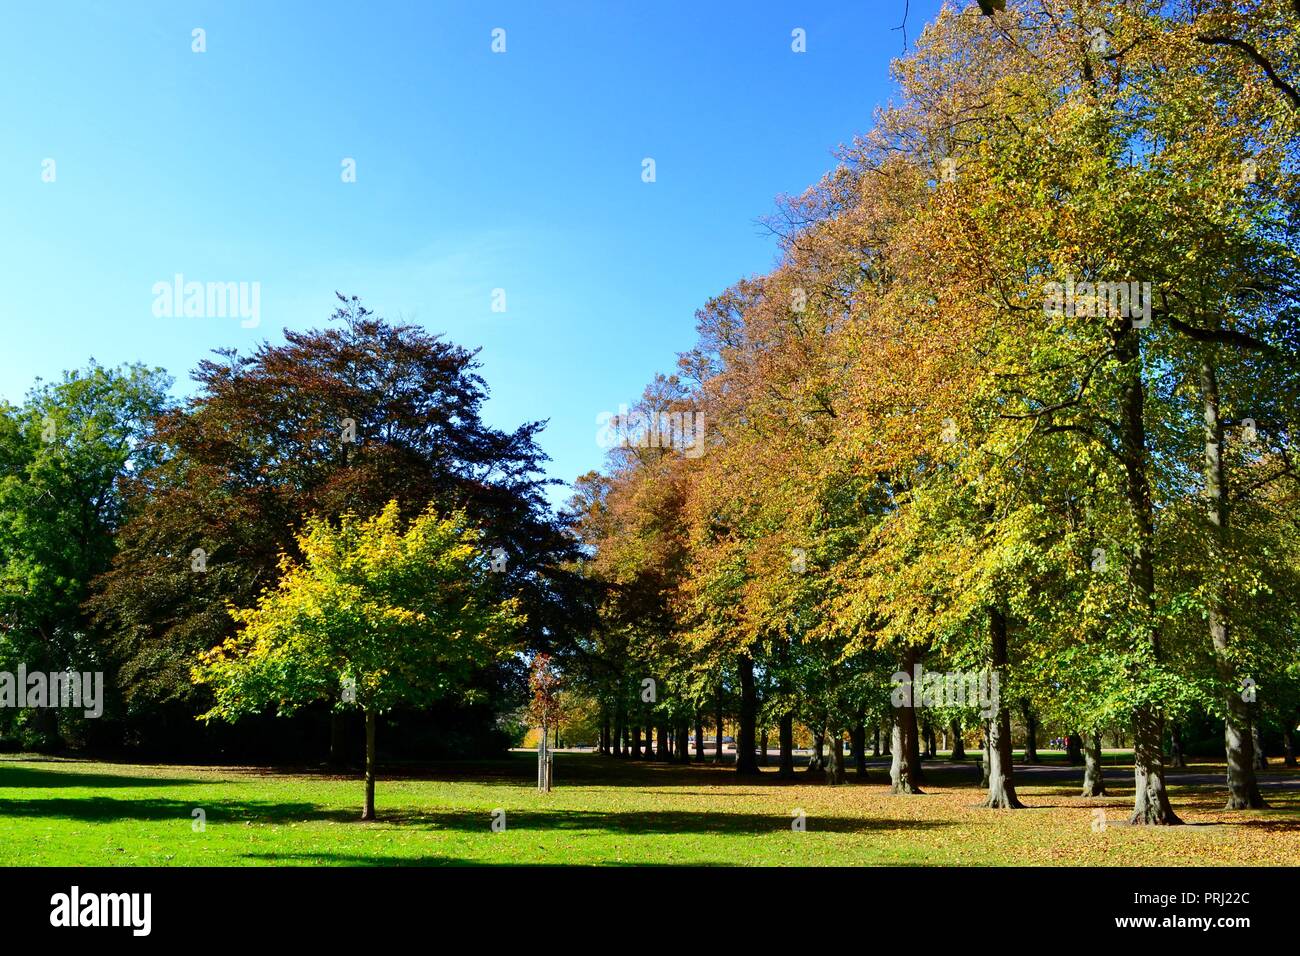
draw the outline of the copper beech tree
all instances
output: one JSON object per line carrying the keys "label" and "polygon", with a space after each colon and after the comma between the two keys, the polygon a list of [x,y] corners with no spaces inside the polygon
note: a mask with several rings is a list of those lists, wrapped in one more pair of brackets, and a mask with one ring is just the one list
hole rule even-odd
{"label": "copper beech tree", "polygon": [[[484,537],[484,548],[500,555],[491,580],[501,594],[517,597],[526,605],[525,643],[542,647],[566,623],[582,617],[571,586],[573,547],[548,510],[538,422],[505,431],[485,424],[480,413],[488,395],[475,353],[416,326],[383,320],[355,299],[339,296],[338,308],[322,328],[285,331],[283,342],[264,342],[249,353],[222,352],[197,366],[194,393],[181,406],[165,410],[134,455],[139,465],[121,480],[123,522],[111,564],[95,581],[89,605],[93,622],[108,638],[126,708],[146,740],[168,727],[197,726],[191,718],[211,705],[206,689],[188,680],[193,660],[228,637],[227,604],[250,607],[263,589],[276,583],[281,553],[300,559],[298,536],[308,516],[336,519],[347,511],[371,516],[395,500],[403,515],[418,514],[431,505],[444,514],[462,511]],[[489,691],[498,711],[513,705],[518,680],[513,662],[495,662],[470,677],[476,689]],[[347,761],[348,711],[332,709],[331,762]],[[201,572],[191,555],[202,554]]]}

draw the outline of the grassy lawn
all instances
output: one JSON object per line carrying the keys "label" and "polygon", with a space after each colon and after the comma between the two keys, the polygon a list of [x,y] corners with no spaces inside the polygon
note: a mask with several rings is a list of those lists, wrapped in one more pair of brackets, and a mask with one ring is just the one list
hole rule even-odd
{"label": "grassy lawn", "polygon": [[[501,761],[388,770],[377,786],[378,822],[357,822],[363,788],[359,778],[311,772],[274,772],[252,768],[125,765],[44,758],[0,757],[0,865],[378,865],[507,864],[948,865],[1300,865],[1300,771],[1275,768],[1261,775],[1271,810],[1224,813],[1223,764],[1200,764],[1168,774],[1176,810],[1190,826],[1152,830],[1122,826],[1133,798],[1124,755],[1112,754],[1107,783],[1112,796],[1091,800],[1077,797],[1082,771],[1057,761],[1025,772],[1019,794],[1033,808],[1019,812],[980,810],[976,765],[927,762],[927,794],[901,798],[887,794],[885,767],[873,763],[867,781],[834,788],[801,773],[796,784],[779,785],[771,768],[761,780],[737,782],[727,768],[632,764],[574,752],[556,755],[557,788],[550,796],[535,793],[535,757],[518,752]],[[795,807],[807,813],[806,833],[790,828]],[[206,830],[194,832],[191,812],[198,807],[206,813]],[[492,812],[506,810],[506,831],[491,831]],[[1093,830],[1098,807],[1106,810],[1107,827]]]}

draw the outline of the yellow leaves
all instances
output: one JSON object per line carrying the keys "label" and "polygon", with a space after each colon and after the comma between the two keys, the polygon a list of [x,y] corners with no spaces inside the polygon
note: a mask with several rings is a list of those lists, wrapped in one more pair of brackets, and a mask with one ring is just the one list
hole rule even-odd
{"label": "yellow leaves", "polygon": [[212,685],[219,701],[209,716],[233,717],[266,702],[289,708],[311,699],[337,699],[344,675],[355,682],[356,702],[381,709],[427,697],[453,685],[450,676],[484,661],[500,649],[523,622],[518,600],[495,600],[476,530],[467,527],[462,513],[441,518],[430,509],[404,526],[396,502],[368,519],[347,513],[337,523],[311,518],[298,538],[304,556],[301,565],[288,561],[278,585],[263,591],[254,607],[229,609],[238,630],[218,647],[198,657],[191,678]]}

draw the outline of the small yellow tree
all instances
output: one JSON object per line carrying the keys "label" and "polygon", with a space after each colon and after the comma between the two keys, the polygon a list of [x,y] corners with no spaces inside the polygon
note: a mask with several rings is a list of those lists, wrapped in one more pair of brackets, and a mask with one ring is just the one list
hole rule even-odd
{"label": "small yellow tree", "polygon": [[230,610],[240,629],[220,646],[200,656],[192,678],[211,687],[217,702],[200,719],[233,719],[273,706],[282,714],[317,700],[334,701],[336,709],[357,709],[366,715],[365,821],[374,819],[375,735],[378,715],[396,706],[424,706],[455,691],[472,669],[513,651],[512,638],[523,621],[516,598],[500,599],[478,534],[459,512],[442,519],[430,509],[413,520],[404,532],[395,500],[370,519],[345,514],[337,524],[311,518],[297,539],[304,558],[300,564],[282,555],[279,586],[265,591],[254,608]]}

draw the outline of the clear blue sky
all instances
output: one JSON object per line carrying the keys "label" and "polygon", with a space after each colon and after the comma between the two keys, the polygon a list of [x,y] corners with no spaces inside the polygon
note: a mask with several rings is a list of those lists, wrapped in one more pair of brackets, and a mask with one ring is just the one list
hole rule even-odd
{"label": "clear blue sky", "polygon": [[[0,276],[0,397],[17,402],[34,381],[96,359],[109,366],[133,359],[167,368],[187,392],[189,369],[212,348],[280,340],[280,330],[325,324],[338,288],[386,316],[413,320],[480,353],[492,394],[486,417],[504,428],[535,417],[551,419],[543,438],[553,476],[567,480],[602,463],[595,416],[634,399],[656,371],[672,371],[677,353],[692,346],[695,308],[740,277],[768,270],[776,247],[756,224],[780,193],[798,193],[830,167],[834,148],[870,126],[873,109],[891,96],[888,62],[901,52],[903,0],[819,0],[812,2],[318,2],[7,2],[0,45],[7,80],[0,88]],[[247,330],[234,318],[155,318],[152,287],[178,273],[190,280],[260,282],[261,325]],[[912,0],[907,32],[913,41],[940,0]],[[340,181],[343,158],[356,160],[357,183]],[[506,54],[491,52],[491,31],[506,29]],[[657,182],[642,183],[642,158],[655,158]],[[794,28],[806,30],[807,53],[791,52]],[[491,311],[492,289],[506,290],[506,313]],[[190,51],[195,27],[206,30],[206,53]],[[45,159],[55,159],[55,182],[41,181]]]}

